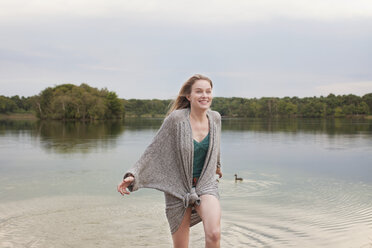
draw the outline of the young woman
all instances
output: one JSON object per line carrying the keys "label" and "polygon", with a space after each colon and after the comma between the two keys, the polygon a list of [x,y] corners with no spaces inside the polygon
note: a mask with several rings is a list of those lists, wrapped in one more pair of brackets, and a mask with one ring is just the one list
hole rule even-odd
{"label": "young woman", "polygon": [[164,192],[166,203],[166,214],[169,224],[175,248],[188,247],[189,239],[189,228],[202,221],[204,227],[206,247],[220,247],[220,226],[221,210],[219,201],[218,182],[215,177],[217,173],[221,179],[222,175],[220,168],[220,147],[221,117],[219,113],[210,109],[213,97],[212,92],[213,85],[209,77],[197,74],[187,80],[182,87],[177,98],[168,112],[160,128],[150,144],[135,165],[125,173],[123,180],[116,189],[123,195],[128,194],[140,188],[153,188]]}

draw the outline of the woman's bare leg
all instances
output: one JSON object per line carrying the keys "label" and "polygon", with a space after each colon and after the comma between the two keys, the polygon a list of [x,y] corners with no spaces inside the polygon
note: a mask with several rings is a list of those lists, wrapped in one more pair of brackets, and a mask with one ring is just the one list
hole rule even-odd
{"label": "woman's bare leg", "polygon": [[173,234],[172,235],[173,243],[173,247],[176,248],[188,248],[189,240],[189,235],[191,216],[191,207],[188,207],[186,210],[184,217],[180,226],[177,231]]}
{"label": "woman's bare leg", "polygon": [[221,233],[220,229],[221,209],[219,200],[215,196],[211,195],[201,195],[200,197],[201,201],[200,205],[195,207],[197,211],[203,222],[204,229],[205,235],[205,242],[206,248],[220,248],[220,241]]}

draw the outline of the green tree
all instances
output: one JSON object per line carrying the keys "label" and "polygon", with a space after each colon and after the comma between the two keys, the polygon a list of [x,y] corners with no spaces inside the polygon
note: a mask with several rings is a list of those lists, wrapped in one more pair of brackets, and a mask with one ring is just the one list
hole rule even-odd
{"label": "green tree", "polygon": [[107,119],[117,118],[121,118],[123,114],[123,110],[124,108],[117,96],[115,92],[108,92],[106,96],[106,103],[108,111],[107,111],[105,115]]}
{"label": "green tree", "polygon": [[5,113],[14,112],[17,108],[17,107],[16,103],[9,98],[4,96],[0,96],[0,113]]}
{"label": "green tree", "polygon": [[365,103],[367,102],[362,101],[356,108],[356,113],[359,114],[365,115],[369,114],[369,108],[367,104]]}
{"label": "green tree", "polygon": [[33,105],[38,117],[43,119],[47,118],[52,119],[89,119],[93,120],[98,119],[105,119],[122,118],[123,114],[123,105],[121,101],[117,96],[115,92],[110,92],[106,89],[97,90],[97,88],[93,88],[86,84],[81,84],[81,86],[77,86],[72,84],[64,84],[51,88],[44,89],[37,97],[32,98]]}
{"label": "green tree", "polygon": [[285,110],[286,114],[290,116],[295,116],[297,113],[297,105],[294,104],[290,102],[288,102],[287,104],[286,102]]}
{"label": "green tree", "polygon": [[369,114],[372,114],[372,93],[368,93],[370,94],[365,94],[362,98],[362,99],[368,106],[369,110]]}
{"label": "green tree", "polygon": [[342,107],[336,107],[334,113],[334,117],[338,118],[339,117],[344,117],[345,115],[343,111]]}
{"label": "green tree", "polygon": [[356,113],[356,108],[354,104],[347,104],[349,105],[345,105],[343,108],[343,113],[346,115],[351,115],[355,113]]}

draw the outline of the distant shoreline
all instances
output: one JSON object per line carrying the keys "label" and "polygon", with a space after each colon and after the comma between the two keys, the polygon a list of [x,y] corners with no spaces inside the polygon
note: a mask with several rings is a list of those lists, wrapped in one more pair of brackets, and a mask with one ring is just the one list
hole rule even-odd
{"label": "distant shoreline", "polygon": [[38,120],[38,118],[34,115],[36,114],[30,113],[12,113],[8,114],[0,114],[0,120]]}
{"label": "distant shoreline", "polygon": [[[39,120],[36,116],[35,114],[31,113],[27,112],[29,113],[18,113],[0,114],[0,120]],[[364,115],[351,115],[353,116],[337,117],[329,117],[325,119],[365,119],[372,120],[372,115],[362,116]],[[159,115],[144,114],[144,115],[139,117],[134,115],[128,115],[124,117],[126,118],[163,118],[166,116],[164,115]],[[221,116],[223,117],[221,118],[248,118],[246,117],[223,116]],[[307,119],[310,117],[292,117],[294,119]],[[290,119],[291,117],[277,117],[280,119]],[[312,117],[311,118],[321,119],[324,117]],[[266,118],[264,117],[256,117],[259,118]],[[256,118],[254,117],[247,117],[250,118]]]}
{"label": "distant shoreline", "polygon": [[[168,110],[176,99],[161,100],[157,99],[119,99],[116,93],[105,88],[101,89],[95,88],[84,83],[79,86],[72,84],[63,84],[44,89],[40,94],[27,98],[16,95],[11,97],[0,96],[0,113],[5,114],[2,119],[17,119],[22,117],[16,115],[12,117],[11,113],[34,113],[37,118],[48,120],[80,120],[84,121],[99,120],[114,120],[131,117],[164,118]],[[254,98],[232,97],[213,97],[212,110],[217,110],[224,118],[256,118],[254,117],[275,119],[282,118],[336,118],[359,119],[372,119],[372,92],[361,96],[351,94],[345,95],[335,95],[331,93],[326,96],[316,97],[268,97]]]}

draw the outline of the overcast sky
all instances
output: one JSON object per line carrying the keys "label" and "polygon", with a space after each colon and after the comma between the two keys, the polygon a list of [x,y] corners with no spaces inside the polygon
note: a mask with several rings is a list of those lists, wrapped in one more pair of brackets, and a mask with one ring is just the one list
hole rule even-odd
{"label": "overcast sky", "polygon": [[330,93],[363,95],[372,92],[372,0],[236,0],[232,1],[218,0],[211,1],[197,0],[178,1],[174,0],[114,0],[106,1],[88,0],[0,0],[0,95],[10,96],[14,95],[27,96],[38,94],[47,87],[67,83],[79,85],[85,83],[98,88],[106,87],[111,91],[115,91],[121,98],[158,99],[175,98],[183,82],[194,73],[201,73],[210,77],[214,84],[214,96],[243,97],[326,96]]}

